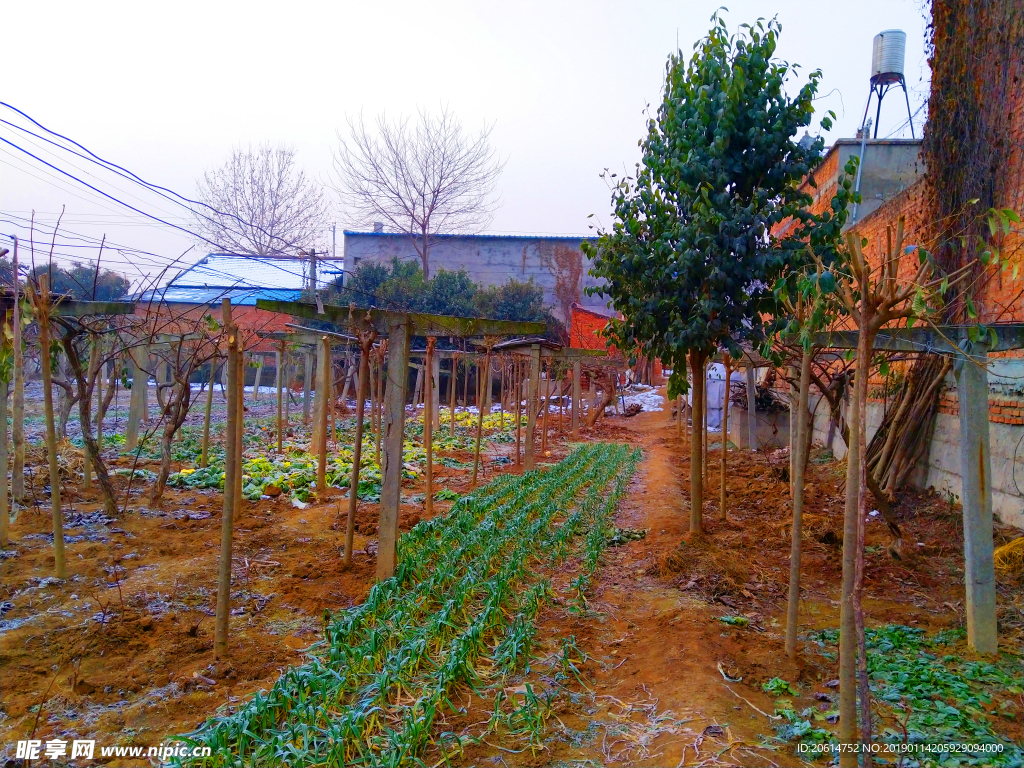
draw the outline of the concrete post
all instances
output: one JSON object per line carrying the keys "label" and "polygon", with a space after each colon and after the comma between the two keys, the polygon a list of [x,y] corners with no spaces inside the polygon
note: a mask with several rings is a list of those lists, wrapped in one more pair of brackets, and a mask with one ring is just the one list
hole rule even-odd
{"label": "concrete post", "polygon": [[582,403],[581,380],[581,361],[577,359],[573,362],[572,377],[572,397],[571,424],[572,436],[574,440],[579,439],[580,410]]}
{"label": "concrete post", "polygon": [[747,431],[748,447],[750,451],[757,451],[756,426],[756,397],[755,368],[751,365],[746,365],[745,372],[747,395]]}
{"label": "concrete post", "polygon": [[397,564],[397,547],[398,523],[401,499],[402,455],[406,398],[408,394],[408,375],[411,335],[411,322],[408,318],[391,323],[388,328],[388,363],[384,415],[381,427],[383,447],[382,466],[383,483],[381,493],[377,564],[377,579],[383,580],[393,575]]}
{"label": "concrete post", "polygon": [[144,369],[149,367],[149,353],[148,348],[141,345],[133,345],[130,350],[133,366],[133,372],[132,387],[130,395],[129,416],[126,428],[126,451],[132,451],[137,448],[140,424],[148,419],[146,411],[146,405],[149,373]]}
{"label": "concrete post", "polygon": [[539,344],[532,344],[530,354],[529,392],[527,399],[527,414],[528,420],[525,439],[524,461],[525,471],[535,470],[535,436],[540,380],[541,350]]}
{"label": "concrete post", "polygon": [[993,556],[993,524],[988,402],[989,393],[985,345],[974,345],[967,355],[959,358],[954,365],[958,383],[963,515],[967,628],[969,645],[981,654],[995,654],[997,649],[996,595]]}
{"label": "concrete post", "polygon": [[254,386],[253,400],[258,402],[260,399],[260,390],[263,366],[264,364],[264,357],[262,353],[257,353],[256,357],[257,361]]}

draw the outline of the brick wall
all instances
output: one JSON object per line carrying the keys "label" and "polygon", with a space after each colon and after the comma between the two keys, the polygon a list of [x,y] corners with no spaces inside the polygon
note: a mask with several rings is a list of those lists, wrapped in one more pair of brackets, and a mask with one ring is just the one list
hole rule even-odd
{"label": "brick wall", "polygon": [[[1014,425],[1024,425],[1024,398],[1012,396],[989,395],[989,421],[995,423]],[[952,392],[944,392],[940,395],[939,412],[948,415],[959,416],[959,405],[956,393]]]}

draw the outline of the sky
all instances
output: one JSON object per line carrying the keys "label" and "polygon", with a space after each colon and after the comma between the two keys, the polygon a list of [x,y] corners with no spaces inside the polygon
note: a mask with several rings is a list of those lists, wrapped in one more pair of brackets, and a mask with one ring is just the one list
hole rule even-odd
{"label": "sky", "polygon": [[[678,47],[689,57],[721,2],[565,1],[494,3],[466,2],[201,2],[34,2],[4,6],[5,35],[0,100],[146,180],[191,197],[204,171],[225,161],[233,149],[268,142],[293,147],[305,172],[327,187],[333,184],[332,158],[348,116],[405,115],[447,104],[471,131],[493,123],[492,145],[506,164],[498,186],[501,203],[488,232],[516,234],[592,234],[591,225],[609,223],[610,193],[600,171],[629,172],[637,161],[647,118],[660,103],[667,56]],[[137,282],[167,267],[194,262],[207,250],[184,232],[149,220],[79,185],[1,141],[7,139],[170,224],[190,227],[185,210],[121,180],[113,184],[82,175],[89,163],[63,154],[59,163],[42,142],[0,123],[0,233],[28,237],[24,219],[34,210],[44,232],[65,205],[58,260],[97,258],[89,239],[102,237],[149,255],[104,251],[103,263]],[[869,92],[872,39],[881,30],[895,28],[907,32],[906,77],[917,136],[924,118],[929,74],[925,50],[927,6],[920,0],[734,2],[722,13],[730,28],[776,15],[783,27],[777,57],[800,65],[789,90],[794,94],[814,68],[823,72],[811,134],[829,109],[837,114],[826,141],[855,136]],[[909,137],[906,105],[898,91],[884,101],[878,136]],[[331,196],[340,257],[347,217]],[[28,125],[2,107],[0,119]],[[322,244],[331,249],[331,232],[325,231]]]}

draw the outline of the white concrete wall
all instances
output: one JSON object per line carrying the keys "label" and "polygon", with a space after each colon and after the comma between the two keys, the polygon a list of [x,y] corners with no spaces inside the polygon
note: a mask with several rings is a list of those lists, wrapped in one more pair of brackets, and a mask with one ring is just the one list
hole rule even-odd
{"label": "white concrete wall", "polygon": [[[993,498],[993,513],[1004,523],[1024,529],[1024,426],[997,423],[989,421]],[[937,492],[961,495],[962,483],[960,472],[959,417],[937,413],[929,449],[910,479],[915,486],[922,488],[934,488]],[[843,459],[848,451],[837,428],[831,447],[826,443],[829,421],[828,404],[823,399],[815,412],[813,441],[820,446],[830,447],[837,458]],[[868,403],[868,440],[873,436],[881,422],[885,407],[879,403]],[[950,375],[949,388],[955,391],[955,379]]]}
{"label": "white concrete wall", "polygon": [[[505,284],[512,278],[523,281],[533,278],[545,291],[545,302],[562,321],[567,320],[555,295],[555,276],[552,269],[557,250],[566,249],[577,254],[586,238],[529,236],[487,236],[468,235],[455,237],[441,237],[432,243],[430,254],[430,266],[432,274],[439,269],[454,271],[465,269],[473,281],[486,286]],[[363,261],[389,261],[393,258],[419,261],[413,242],[407,235],[391,233],[366,233],[345,231],[344,246],[346,269],[352,270]],[[585,289],[600,283],[589,275],[590,260],[582,256],[582,274],[579,287],[579,303],[585,307],[599,311],[606,309],[608,303],[599,296],[587,296]]]}

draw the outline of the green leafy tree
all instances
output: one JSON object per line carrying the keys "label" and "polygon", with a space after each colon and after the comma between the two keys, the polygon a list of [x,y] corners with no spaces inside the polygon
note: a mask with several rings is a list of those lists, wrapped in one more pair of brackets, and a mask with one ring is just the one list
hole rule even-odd
{"label": "green leafy tree", "polygon": [[465,317],[475,316],[474,299],[480,289],[464,269],[456,271],[450,271],[439,269],[427,284],[427,290],[422,298],[421,305],[422,310],[429,313]]}
{"label": "green leafy tree", "polygon": [[374,306],[386,309],[413,311],[464,317],[484,317],[502,320],[545,322],[548,326],[547,336],[555,341],[568,338],[564,328],[545,303],[543,288],[531,279],[525,282],[512,279],[501,285],[483,288],[474,282],[465,270],[452,271],[440,270],[430,280],[425,280],[420,265],[412,261],[402,261],[395,258],[389,263],[367,261],[359,264],[347,279],[342,287],[340,279],[328,286],[323,297],[325,302],[346,305],[353,302],[360,307]]}
{"label": "green leafy tree", "polygon": [[[802,245],[796,235],[780,239],[771,234],[772,227],[791,217],[801,224],[812,217],[802,208],[812,200],[798,186],[821,155],[822,139],[798,142],[793,138],[810,120],[821,72],[814,71],[792,99],[784,91],[793,66],[774,58],[781,27],[776,20],[744,26],[733,36],[716,13],[709,35],[698,43],[688,63],[679,52],[669,57],[663,101],[640,144],[643,154],[635,175],[618,180],[613,189],[613,224],[594,245],[583,245],[593,262],[592,274],[606,282],[594,291],[608,297],[624,319],[611,322],[608,333],[621,349],[643,348],[674,368],[673,388],[685,388],[685,368],[688,359],[694,384],[694,424],[701,423],[705,361],[721,346],[739,356],[735,337],[741,328],[753,340],[764,338],[763,318],[776,308],[772,285]],[[691,442],[691,532],[702,532],[702,447],[697,429]]]}
{"label": "green leafy tree", "polygon": [[111,270],[101,269],[97,265],[72,262],[70,267],[66,268],[55,265],[38,266],[33,272],[33,277],[37,278],[40,274],[48,273],[52,292],[56,294],[67,294],[78,300],[112,301],[124,297],[132,285],[127,278]]}

